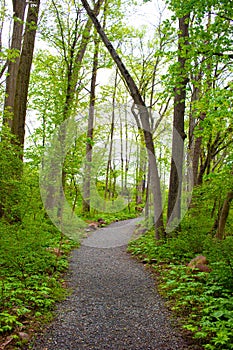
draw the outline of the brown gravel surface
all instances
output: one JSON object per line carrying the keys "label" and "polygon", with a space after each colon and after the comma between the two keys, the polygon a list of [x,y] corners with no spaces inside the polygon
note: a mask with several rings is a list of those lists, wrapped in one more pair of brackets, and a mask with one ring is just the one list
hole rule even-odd
{"label": "brown gravel surface", "polygon": [[115,223],[105,228],[96,231],[84,240],[80,248],[73,251],[70,263],[70,268],[67,277],[69,286],[72,290],[72,294],[64,301],[58,304],[55,319],[45,330],[42,334],[38,335],[32,347],[36,350],[79,350],[86,349],[105,350],[187,350],[189,347],[178,331],[172,327],[168,313],[161,298],[155,288],[155,282],[149,271],[141,264],[134,260],[126,252],[126,245],[132,234],[137,220],[127,220],[127,221]]}

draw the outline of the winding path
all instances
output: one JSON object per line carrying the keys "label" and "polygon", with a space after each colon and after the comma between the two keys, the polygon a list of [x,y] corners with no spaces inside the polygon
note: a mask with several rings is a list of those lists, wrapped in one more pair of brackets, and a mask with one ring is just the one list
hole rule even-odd
{"label": "winding path", "polygon": [[38,336],[32,349],[43,350],[76,350],[89,349],[102,350],[106,349],[113,350],[185,350],[190,349],[184,340],[171,325],[168,312],[164,306],[163,301],[155,289],[155,284],[153,278],[143,265],[132,259],[126,252],[126,245],[132,235],[137,218],[112,224],[105,228],[96,231],[83,241],[81,247],[72,253],[68,278],[69,285],[74,292],[65,300],[58,305],[56,318],[45,330],[44,334]]}

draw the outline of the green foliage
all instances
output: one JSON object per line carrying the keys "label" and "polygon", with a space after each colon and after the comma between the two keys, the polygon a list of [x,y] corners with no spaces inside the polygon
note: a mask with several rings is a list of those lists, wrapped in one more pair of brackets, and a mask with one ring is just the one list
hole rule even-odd
{"label": "green foliage", "polygon": [[203,247],[204,247],[203,251],[208,254],[209,259],[213,268],[212,275],[211,273],[213,279],[216,283],[229,289],[233,288],[233,236],[229,236],[222,241],[220,241],[207,237],[204,242]]}
{"label": "green foliage", "polygon": [[7,312],[4,312],[0,313],[0,333],[2,333],[7,331],[11,331],[16,326],[22,326],[22,322],[21,324],[18,320],[17,322],[17,316],[14,316],[10,314]]}
{"label": "green foliage", "polygon": [[[233,343],[233,337],[232,333],[233,323],[233,299],[232,295],[233,285],[233,237],[228,235],[224,241],[218,241],[209,234],[211,224],[200,212],[198,217],[193,214],[187,217],[182,224],[183,229],[181,233],[164,241],[156,242],[154,238],[154,232],[150,231],[136,240],[130,242],[128,249],[131,254],[137,257],[145,263],[150,264],[158,277],[159,289],[162,294],[168,301],[169,306],[178,318],[181,324],[187,331],[192,332],[194,337],[205,349],[212,350],[228,350],[232,349]],[[192,270],[186,265],[191,259],[201,254],[207,257],[208,265],[211,269],[211,273],[201,272],[198,269]],[[197,208],[193,208],[194,212]]]}
{"label": "green foliage", "polygon": [[22,171],[22,162],[19,157],[21,153],[17,146],[14,143],[14,139],[10,133],[7,127],[3,127],[1,131],[0,154],[0,165],[1,169],[0,174],[0,210],[1,214],[5,216],[6,220],[11,221],[16,220],[20,218],[20,212],[19,203],[21,198],[21,187],[22,183],[20,178]]}
{"label": "green foliage", "polygon": [[[158,126],[154,133],[155,147],[159,151],[158,160],[160,177],[164,179],[164,188],[170,165],[170,146],[172,99],[184,76],[189,79],[186,100],[190,136],[189,141],[201,138],[199,169],[210,158],[202,177],[203,185],[195,189],[191,206],[186,218],[182,223],[182,233],[171,233],[165,241],[155,242],[153,231],[131,243],[129,249],[133,255],[152,265],[161,278],[160,291],[170,299],[172,309],[184,319],[185,328],[195,333],[207,349],[231,349],[233,341],[231,333],[232,323],[233,256],[232,219],[228,219],[225,231],[226,239],[220,242],[213,238],[216,230],[215,224],[227,193],[232,189],[232,93],[230,52],[232,35],[232,6],[228,0],[188,1],[167,0],[172,17],[155,26],[153,35],[146,26],[136,29],[127,25],[124,15],[135,2],[106,1],[100,16],[108,36],[124,59],[147,105],[157,110],[163,119],[158,116],[151,120],[153,127]],[[115,107],[116,117],[113,136],[128,139],[128,146],[122,142],[121,149],[128,148],[120,157],[129,159],[121,164],[115,149],[109,176],[111,184],[106,190],[107,146],[109,142],[110,116],[112,112],[113,80],[107,85],[99,84],[99,70],[104,69],[103,75],[114,66],[106,50],[100,43],[98,75],[95,103],[95,127],[93,140],[86,137],[86,111],[89,101],[89,80],[94,46],[91,31],[84,32],[86,15],[74,1],[49,2],[42,13],[40,32],[49,50],[40,50],[35,54],[30,82],[28,108],[37,114],[39,124],[27,140],[31,142],[24,153],[25,164],[21,162],[22,155],[8,129],[3,126],[1,131],[0,158],[0,332],[9,333],[25,325],[25,320],[48,313],[63,294],[60,281],[61,274],[68,266],[67,255],[74,243],[65,239],[48,220],[40,197],[38,169],[45,146],[56,128],[70,115],[78,115],[77,126],[81,133],[67,153],[63,166],[65,177],[64,192],[73,212],[85,220],[97,221],[100,217],[107,223],[137,216],[136,206],[144,208],[144,198],[138,206],[130,197],[135,197],[137,184],[147,172],[146,159],[141,153],[138,164],[139,152],[134,154],[130,144],[139,143],[138,129],[131,119],[130,113],[124,111],[126,122],[122,123],[121,113]],[[82,212],[82,189],[84,170],[86,141],[93,146],[93,158],[91,166],[95,174],[93,178],[91,212],[84,216]],[[181,56],[186,58],[185,68],[181,72],[177,57],[177,19],[190,12],[191,16],[188,45],[180,40]],[[206,254],[212,270],[210,274],[189,271],[185,265],[197,254]],[[123,82],[118,78],[115,100],[124,106],[130,100]],[[2,69],[7,59],[13,63],[19,54],[19,50],[3,48],[0,58]],[[77,55],[83,46],[82,38],[90,36],[90,41],[81,65]],[[124,197],[112,211],[103,201],[106,196],[110,204],[117,201],[118,194],[124,192]],[[0,11],[2,25],[6,14],[5,4]],[[99,107],[105,101],[109,107]],[[4,116],[12,117],[7,109]],[[121,206],[126,209],[116,212]],[[189,151],[195,146],[190,144]],[[141,169],[135,172],[137,166]]]}
{"label": "green foliage", "polygon": [[55,229],[53,225],[45,220],[31,221],[27,216],[27,222],[20,224],[10,225],[0,221],[0,297],[0,333],[13,333],[17,334],[17,331],[24,329],[26,330],[30,320],[34,320],[38,319],[42,321],[53,309],[55,303],[65,297],[67,293],[63,287],[61,274],[68,268],[67,255],[71,248],[75,245],[72,241],[66,240],[61,241],[61,234]]}
{"label": "green foliage", "polygon": [[23,165],[18,155],[17,149],[11,141],[11,136],[5,131],[4,136],[0,144],[0,164],[4,171],[0,173],[0,187],[2,215],[0,222],[0,333],[11,333],[21,329],[26,329],[29,320],[43,317],[53,309],[55,302],[64,297],[65,293],[62,283],[61,275],[68,267],[67,255],[71,248],[75,246],[74,242],[64,238],[47,218],[41,202],[38,180],[38,172],[33,163],[27,163]]}
{"label": "green foliage", "polygon": [[[54,303],[64,295],[64,291],[59,280],[59,276],[68,267],[66,255],[74,244],[67,240],[61,246],[61,235],[50,223],[37,221],[37,224],[33,223],[12,225],[0,222],[0,229],[1,233],[0,240],[0,264],[1,268],[0,283],[0,291],[1,299],[0,308],[1,332],[10,331],[14,329],[27,319],[44,313],[53,308]],[[55,255],[60,244],[62,255]]]}
{"label": "green foliage", "polygon": [[197,272],[191,275],[189,269],[183,266],[171,265],[163,277],[161,291],[172,300],[172,310],[178,315],[184,318],[183,323],[184,328],[193,332],[196,339],[201,339],[205,349],[231,349],[233,339],[231,330],[233,325],[233,313],[231,289],[227,289],[224,285],[217,284],[212,273],[208,274],[201,272]]}

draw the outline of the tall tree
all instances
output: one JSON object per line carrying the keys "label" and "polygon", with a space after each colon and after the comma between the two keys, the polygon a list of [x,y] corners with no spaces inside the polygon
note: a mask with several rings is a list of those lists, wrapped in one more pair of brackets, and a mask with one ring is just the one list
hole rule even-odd
{"label": "tall tree", "polygon": [[127,69],[106,35],[94,13],[86,0],[81,0],[83,5],[86,10],[102,40],[109,52],[117,66],[123,77],[127,85],[131,95],[138,110],[140,117],[143,129],[144,136],[147,149],[151,172],[151,182],[153,194],[154,202],[155,226],[156,234],[156,238],[159,239],[164,232],[163,214],[162,203],[162,197],[161,193],[160,182],[155,154],[153,139],[150,126],[149,117],[149,113],[144,101],[135,83]]}
{"label": "tall tree", "polygon": [[111,121],[110,132],[109,147],[109,151],[108,156],[106,173],[105,188],[105,199],[107,199],[107,194],[110,200],[111,194],[111,176],[112,164],[113,148],[114,136],[115,124],[116,96],[116,92],[118,81],[118,71],[116,68],[116,72],[115,74],[113,91],[112,98],[112,106]]}
{"label": "tall tree", "polygon": [[184,129],[185,102],[186,100],[186,86],[188,82],[187,71],[185,66],[187,58],[188,34],[189,36],[188,30],[189,28],[190,12],[179,19],[178,55],[177,78],[175,81],[175,90],[174,105],[173,126],[172,149],[172,153],[169,188],[167,219],[168,226],[172,225],[173,220],[178,221],[180,220],[181,210],[181,201],[182,179],[183,158],[184,152],[184,141],[186,137]]}
{"label": "tall tree", "polygon": [[90,212],[90,203],[91,187],[92,157],[93,140],[94,124],[95,105],[96,93],[96,85],[98,65],[99,49],[99,40],[95,36],[94,43],[94,51],[93,62],[91,82],[90,97],[89,107],[88,126],[87,132],[86,151],[86,162],[84,172],[83,195],[83,212]]}
{"label": "tall tree", "polygon": [[25,127],[25,123],[27,104],[28,89],[29,85],[30,74],[33,56],[35,39],[36,34],[40,3],[40,0],[34,0],[29,3],[27,17],[23,43],[19,63],[16,81],[15,93],[14,100],[13,110],[12,133],[16,136],[16,140],[22,148],[24,147]]}
{"label": "tall tree", "polygon": [[16,92],[16,85],[19,67],[20,61],[20,56],[22,45],[23,32],[25,15],[26,4],[26,0],[19,1],[15,0],[12,0],[13,8],[13,17],[14,21],[13,30],[11,41],[11,50],[15,50],[17,53],[17,57],[14,58],[14,60],[8,60],[7,64],[8,68],[6,79],[6,86],[4,108],[5,113],[4,116],[4,123],[7,123],[11,128],[12,124],[12,121],[14,109],[14,104]]}

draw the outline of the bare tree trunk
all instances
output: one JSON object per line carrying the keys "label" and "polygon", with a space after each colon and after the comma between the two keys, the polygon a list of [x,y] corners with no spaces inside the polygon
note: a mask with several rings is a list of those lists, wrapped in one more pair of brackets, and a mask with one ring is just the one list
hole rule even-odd
{"label": "bare tree trunk", "polygon": [[150,212],[150,168],[148,168],[147,180],[146,191],[145,208],[145,219],[147,223],[149,222]]}
{"label": "bare tree trunk", "polygon": [[95,95],[98,64],[99,46],[99,42],[95,37],[95,47],[94,52],[93,63],[91,83],[90,100],[89,107],[88,128],[87,132],[86,151],[86,161],[84,173],[85,174],[84,178],[83,189],[83,212],[88,213],[90,212],[90,204],[91,184],[92,156],[94,123],[95,103],[96,96]]}
{"label": "bare tree trunk", "polygon": [[13,0],[13,11],[14,23],[12,36],[11,43],[11,49],[18,50],[18,56],[13,60],[7,62],[8,68],[6,80],[6,85],[4,107],[4,114],[3,123],[8,125],[11,129],[12,125],[12,121],[14,108],[14,103],[16,91],[16,84],[19,66],[20,60],[20,56],[22,45],[22,36],[24,24],[23,25],[24,20],[26,4],[26,0],[16,1],[18,0]]}
{"label": "bare tree trunk", "polygon": [[137,143],[137,160],[136,181],[136,197],[135,195],[136,202],[136,206],[142,203],[142,201],[145,189],[145,172],[144,170],[145,166],[143,158],[144,158],[145,154],[144,155],[143,145],[144,137],[142,128],[138,117],[137,114],[134,109],[134,104],[131,109],[132,113],[133,114],[136,121],[137,126],[138,130],[138,136],[139,140]]}
{"label": "bare tree trunk", "polygon": [[122,195],[126,194],[124,192],[124,162],[123,145],[123,125],[121,115],[121,111],[119,112],[120,124],[120,149],[121,165],[121,195]]}
{"label": "bare tree trunk", "polygon": [[194,149],[192,162],[193,172],[193,183],[195,187],[198,183],[198,176],[199,162],[201,153],[202,137],[200,136],[195,139],[194,145]]}
{"label": "bare tree trunk", "polygon": [[129,153],[128,136],[128,128],[127,113],[127,109],[125,109],[125,174],[124,185],[125,193],[128,193],[128,179],[129,161]]}
{"label": "bare tree trunk", "polygon": [[16,137],[17,142],[23,149],[24,145],[25,129],[25,123],[27,104],[28,89],[29,85],[30,73],[33,56],[34,46],[36,33],[40,2],[40,0],[36,0],[29,3],[26,26],[24,35],[24,39],[20,59],[17,77],[16,85],[16,89],[14,103],[14,115],[12,123],[12,132]]}
{"label": "bare tree trunk", "polygon": [[98,20],[93,12],[90,8],[88,2],[85,0],[81,0],[83,5],[92,21],[103,42],[108,50],[112,58],[116,64],[124,79],[128,87],[135,104],[138,109],[141,121],[146,145],[148,154],[149,161],[151,172],[151,182],[154,200],[155,221],[156,239],[159,239],[164,232],[163,216],[162,203],[162,197],[161,193],[160,182],[158,174],[157,164],[155,156],[154,144],[149,121],[149,113],[144,101],[135,83],[127,69],[111,43],[108,39],[105,33]]}
{"label": "bare tree trunk", "polygon": [[118,70],[116,69],[115,77],[113,94],[112,99],[112,116],[111,120],[110,137],[110,141],[108,158],[107,165],[106,173],[105,188],[105,196],[104,194],[105,200],[107,197],[107,193],[109,198],[111,197],[111,165],[112,159],[113,143],[113,139],[115,123],[115,112],[116,90],[117,84]]}
{"label": "bare tree trunk", "polygon": [[185,69],[186,58],[184,55],[184,44],[188,45],[187,39],[188,37],[189,20],[190,14],[188,14],[183,17],[179,19],[179,29],[180,33],[179,35],[178,52],[179,74],[182,77],[177,81],[177,85],[175,88],[174,109],[173,126],[172,153],[169,189],[168,203],[167,220],[168,226],[172,227],[172,222],[175,221],[180,220],[181,210],[181,201],[182,179],[183,156],[184,146],[184,140],[186,136],[184,130],[185,99],[186,97],[186,86],[188,81],[187,76]]}
{"label": "bare tree trunk", "polygon": [[[142,204],[143,202],[143,197],[145,189],[145,156],[141,141],[140,140],[138,147],[138,159],[137,168],[136,187],[136,206]],[[141,135],[140,138],[141,139],[143,135]]]}
{"label": "bare tree trunk", "polygon": [[[212,139],[212,135],[209,136],[209,139],[207,145],[207,153],[205,159],[202,158],[202,160],[198,176],[197,183],[199,185],[201,185],[203,181],[203,177],[205,173],[209,175],[211,167],[211,162],[213,161],[215,156],[221,151],[219,150],[223,150],[228,146],[226,145],[222,146],[224,147],[220,147],[222,144],[226,136],[226,134],[225,135],[220,133],[218,131],[215,138],[213,142]],[[228,133],[228,130],[225,132]],[[231,140],[230,143],[232,142]]]}
{"label": "bare tree trunk", "polygon": [[[189,119],[189,142],[188,149],[189,147],[188,161],[188,165],[190,168],[192,174],[193,182],[194,185],[197,185],[198,181],[198,175],[199,163],[201,152],[202,137],[195,137],[194,132],[196,128],[201,128],[200,125],[197,125],[197,121],[194,116],[196,111],[197,110],[193,109],[190,114]],[[191,104],[194,105],[199,99],[199,88],[196,86],[194,86],[192,95],[191,100]],[[195,79],[196,84],[200,82],[201,77],[199,77]],[[200,119],[203,120],[205,116],[201,114]],[[201,76],[200,72],[199,75]]]}
{"label": "bare tree trunk", "polygon": [[222,240],[224,236],[224,231],[227,220],[229,214],[231,201],[233,200],[233,191],[229,191],[231,192],[228,192],[226,199],[225,199],[221,210],[216,234],[216,238]]}

